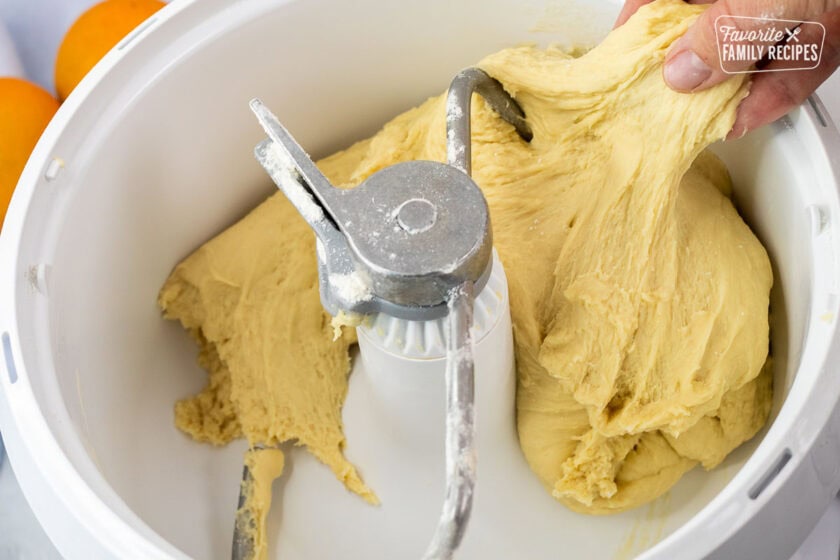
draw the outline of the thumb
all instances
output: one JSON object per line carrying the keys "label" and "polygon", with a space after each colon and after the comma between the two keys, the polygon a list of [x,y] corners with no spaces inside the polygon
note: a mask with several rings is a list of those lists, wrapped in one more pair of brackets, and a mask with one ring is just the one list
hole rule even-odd
{"label": "thumb", "polygon": [[[718,38],[724,25],[738,33],[767,29],[768,18],[777,19],[802,20],[815,19],[828,10],[840,5],[840,0],[791,0],[782,2],[777,0],[718,0],[707,9],[688,30],[671,48],[666,58],[663,74],[666,83],[673,89],[683,92],[691,92],[709,88],[727,79],[731,73],[748,69],[760,59],[766,51],[767,44],[758,39],[752,44],[748,39],[737,43],[748,46],[742,52],[745,56],[736,61],[727,61],[725,68],[728,74],[721,65]],[[764,45],[765,49],[749,48],[750,44],[757,46]],[[747,16],[743,17],[730,17],[726,16]]]}

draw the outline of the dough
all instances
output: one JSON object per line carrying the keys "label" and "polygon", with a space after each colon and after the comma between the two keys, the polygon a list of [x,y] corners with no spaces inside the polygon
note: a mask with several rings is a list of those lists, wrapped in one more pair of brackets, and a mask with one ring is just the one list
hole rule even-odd
{"label": "dough", "polygon": [[268,556],[268,546],[269,542],[266,530],[266,520],[271,507],[272,499],[272,484],[274,480],[281,476],[284,466],[284,455],[280,449],[272,448],[252,448],[246,452],[244,462],[251,476],[242,482],[241,494],[242,502],[238,510],[236,522],[243,525],[238,527],[241,535],[252,543],[252,554],[248,560],[266,560]]}
{"label": "dough", "polygon": [[353,328],[334,341],[330,318],[320,304],[314,238],[310,228],[282,195],[271,197],[234,226],[206,244],[176,267],[162,289],[158,300],[167,318],[178,319],[192,334],[201,348],[199,362],[210,374],[208,386],[198,395],[175,404],[175,424],[198,441],[221,445],[243,435],[251,445],[273,446],[291,440],[305,448],[329,467],[343,484],[373,504],[377,499],[342,453],[345,445],[341,417],[350,366],[348,347],[356,341]]}
{"label": "dough", "polygon": [[[675,0],[657,0],[587,53],[575,59],[559,49],[511,48],[487,57],[479,66],[501,81],[522,105],[535,137],[527,144],[477,97],[473,104],[473,171],[489,203],[496,247],[508,275],[517,365],[517,420],[521,447],[531,467],[554,497],[575,510],[596,514],[620,511],[655,499],[698,463],[710,469],[765,424],[771,400],[771,378],[768,366],[768,300],[773,276],[767,254],[728,200],[729,180],[723,164],[703,148],[727,134],[747,87],[741,75],[702,93],[682,94],[669,90],[662,80],[662,62],[669,47],[704,8]],[[202,363],[212,372],[205,392],[176,406],[177,425],[198,439],[222,443],[242,432],[253,442],[300,441],[354,491],[372,497],[342,454],[340,411],[346,389],[348,333],[332,345],[328,317],[320,310],[312,238],[281,193],[178,266],[162,292],[161,303],[169,317],[180,319],[202,345]],[[350,188],[389,164],[416,159],[445,161],[445,106],[441,95],[395,118],[374,136],[318,163],[333,183]]]}

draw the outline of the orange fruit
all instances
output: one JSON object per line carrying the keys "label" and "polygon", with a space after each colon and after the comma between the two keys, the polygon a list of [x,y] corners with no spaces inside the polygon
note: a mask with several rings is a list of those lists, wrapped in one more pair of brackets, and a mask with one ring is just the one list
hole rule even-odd
{"label": "orange fruit", "polygon": [[59,99],[64,100],[96,63],[125,36],[166,4],[158,0],[107,0],[92,7],[81,15],[70,28],[63,39],[58,52],[55,69],[55,82]]}
{"label": "orange fruit", "polygon": [[59,106],[58,101],[46,91],[38,86],[17,78],[0,78],[0,223],[4,217],[15,186],[34,146]]}

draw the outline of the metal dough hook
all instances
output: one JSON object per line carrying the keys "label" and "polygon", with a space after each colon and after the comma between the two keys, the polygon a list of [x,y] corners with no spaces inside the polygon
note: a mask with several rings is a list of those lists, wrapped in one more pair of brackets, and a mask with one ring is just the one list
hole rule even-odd
{"label": "metal dough hook", "polygon": [[489,212],[484,196],[470,177],[470,110],[472,93],[479,93],[502,118],[513,125],[522,138],[530,142],[531,133],[522,110],[498,82],[479,69],[471,67],[457,74],[450,87],[446,102],[448,164],[429,161],[406,161],[380,170],[352,189],[335,189],[301,147],[262,102],[254,98],[249,104],[269,137],[254,148],[257,159],[316,233],[321,301],[333,316],[340,311],[362,314],[383,313],[407,320],[429,320],[446,316],[446,492],[440,520],[423,559],[429,560],[450,559],[462,540],[471,511],[476,468],[474,412],[474,368],[471,332],[474,295],[482,289],[490,273],[492,240]]}

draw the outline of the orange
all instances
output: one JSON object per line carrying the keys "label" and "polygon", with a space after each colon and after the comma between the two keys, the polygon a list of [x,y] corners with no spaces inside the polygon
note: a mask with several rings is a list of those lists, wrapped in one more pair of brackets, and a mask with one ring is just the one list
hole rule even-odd
{"label": "orange", "polygon": [[141,23],[166,4],[158,0],[107,0],[92,7],[81,15],[70,28],[63,39],[58,52],[55,69],[55,81],[59,99],[64,100],[81,80],[100,59],[124,37]]}
{"label": "orange", "polygon": [[58,101],[45,90],[33,84],[17,78],[0,78],[0,224],[4,217],[15,186],[34,146],[59,106]]}

